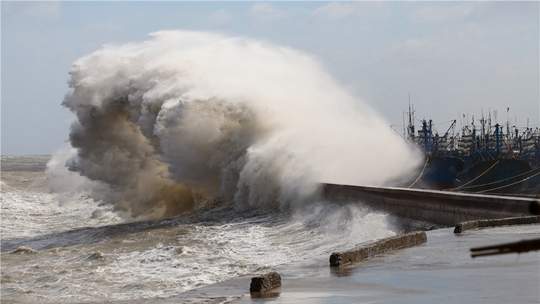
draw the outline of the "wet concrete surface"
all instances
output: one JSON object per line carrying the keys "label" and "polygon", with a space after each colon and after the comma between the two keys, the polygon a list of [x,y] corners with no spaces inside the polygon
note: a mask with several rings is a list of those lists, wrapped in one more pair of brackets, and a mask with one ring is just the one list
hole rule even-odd
{"label": "wet concrete surface", "polygon": [[[329,267],[327,257],[298,264],[278,267],[276,269],[282,276],[282,286],[277,296],[268,298],[250,298],[249,293],[249,277],[239,278],[188,292],[176,299],[192,300],[224,296],[235,303],[416,303],[540,303],[540,252],[532,252],[519,255],[512,254],[471,259],[469,249],[475,247],[540,237],[540,225],[526,225],[467,231],[461,235],[454,235],[451,229],[441,229],[428,232],[428,242],[417,247],[405,249],[377,257],[351,267],[340,270],[334,270]],[[237,300],[233,295],[241,296]]]}

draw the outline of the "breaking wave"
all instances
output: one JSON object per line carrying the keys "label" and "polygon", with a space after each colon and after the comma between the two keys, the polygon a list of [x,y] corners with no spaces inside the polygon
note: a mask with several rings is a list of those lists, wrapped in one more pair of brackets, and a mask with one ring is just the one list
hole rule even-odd
{"label": "breaking wave", "polygon": [[[156,218],[175,215],[208,204],[232,203],[235,208],[288,208],[310,199],[316,194],[318,182],[328,182],[377,185],[406,173],[418,164],[416,155],[387,125],[384,120],[364,103],[351,95],[327,74],[315,58],[300,51],[259,41],[212,33],[181,31],[162,31],[151,34],[147,41],[120,45],[108,45],[76,61],[70,73],[70,90],[62,104],[77,115],[70,132],[71,155],[61,155],[75,178],[68,177],[69,183],[80,175],[91,184],[88,188],[93,198],[112,204],[116,210],[135,218]],[[66,176],[49,169],[57,177]]]}

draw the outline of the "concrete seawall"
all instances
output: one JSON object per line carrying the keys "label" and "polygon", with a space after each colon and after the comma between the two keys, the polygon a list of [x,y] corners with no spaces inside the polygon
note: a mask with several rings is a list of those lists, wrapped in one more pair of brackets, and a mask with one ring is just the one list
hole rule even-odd
{"label": "concrete seawall", "polygon": [[330,184],[322,184],[322,195],[327,199],[335,201],[360,201],[370,207],[378,210],[382,210],[401,217],[424,221],[436,224],[450,226],[461,222],[473,220],[535,215],[540,215],[540,199],[505,196],[485,195],[429,190],[400,188],[359,186]]}

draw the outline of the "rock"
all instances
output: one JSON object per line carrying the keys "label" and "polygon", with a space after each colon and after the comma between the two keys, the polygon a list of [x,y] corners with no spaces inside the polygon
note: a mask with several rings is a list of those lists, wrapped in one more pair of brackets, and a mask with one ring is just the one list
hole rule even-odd
{"label": "rock", "polygon": [[102,253],[98,251],[95,252],[91,254],[86,258],[89,260],[103,260],[105,258],[103,254],[104,253]]}
{"label": "rock", "polygon": [[23,246],[19,246],[14,250],[9,253],[14,254],[37,254],[37,251],[29,247]]}

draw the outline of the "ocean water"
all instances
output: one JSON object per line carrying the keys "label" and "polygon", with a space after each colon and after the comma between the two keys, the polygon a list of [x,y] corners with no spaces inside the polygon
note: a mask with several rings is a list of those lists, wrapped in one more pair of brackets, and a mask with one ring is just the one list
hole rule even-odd
{"label": "ocean water", "polygon": [[[267,271],[277,266],[320,257],[354,244],[395,234],[393,226],[387,215],[370,211],[355,204],[334,204],[330,202],[313,202],[293,210],[284,211],[251,209],[239,211],[231,205],[210,208],[168,219],[140,222],[121,217],[112,208],[81,193],[67,195],[51,192],[45,170],[47,156],[2,157],[1,200],[1,284],[2,303],[69,303],[115,301],[174,296],[186,291],[226,280],[237,276]],[[19,254],[12,252],[21,246],[32,248],[35,253]]]}

